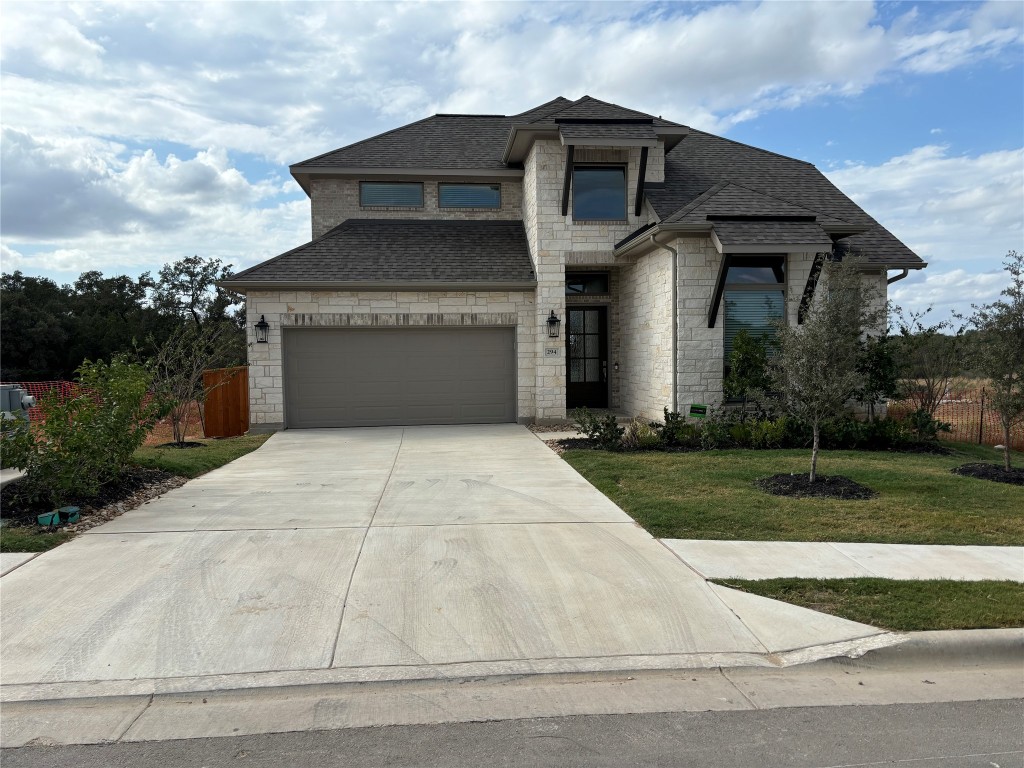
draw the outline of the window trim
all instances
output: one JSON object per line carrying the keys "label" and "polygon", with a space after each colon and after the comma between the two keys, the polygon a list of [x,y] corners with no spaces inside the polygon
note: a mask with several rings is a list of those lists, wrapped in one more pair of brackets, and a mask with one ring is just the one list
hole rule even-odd
{"label": "window trim", "polygon": [[[628,163],[574,163],[572,170],[572,223],[619,222],[628,222]],[[576,193],[577,189],[576,178],[577,171],[596,170],[608,170],[610,169],[621,170],[623,182],[622,188],[623,200],[622,217],[577,218],[576,213]]]}
{"label": "window trim", "polygon": [[[499,182],[438,182],[437,187],[437,203],[439,209],[448,210],[500,210],[503,206],[503,185]],[[453,205],[446,205],[442,203],[442,187],[446,186],[453,187],[497,187],[498,197],[497,205],[477,205],[473,206]]]}
{"label": "window trim", "polygon": [[[425,201],[424,186],[423,182],[406,181],[359,180],[359,207],[362,209],[399,209],[410,210],[421,209],[425,207]],[[420,200],[418,204],[377,204],[364,202],[364,186],[370,184],[382,184],[395,185],[418,186],[420,194]]]}

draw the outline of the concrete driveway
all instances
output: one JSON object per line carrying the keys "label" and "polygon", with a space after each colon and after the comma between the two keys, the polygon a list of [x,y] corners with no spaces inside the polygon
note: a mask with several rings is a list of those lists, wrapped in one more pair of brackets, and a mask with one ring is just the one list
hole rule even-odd
{"label": "concrete driveway", "polygon": [[9,572],[2,580],[2,683],[6,700],[316,683],[540,672],[787,664],[892,644],[898,638],[872,628],[708,584],[521,426],[501,425],[296,431],[275,434],[263,447]]}

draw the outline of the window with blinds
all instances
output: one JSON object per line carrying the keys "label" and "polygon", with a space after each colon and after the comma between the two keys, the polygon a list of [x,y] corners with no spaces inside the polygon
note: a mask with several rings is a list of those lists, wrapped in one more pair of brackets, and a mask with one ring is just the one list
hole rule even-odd
{"label": "window with blinds", "polygon": [[482,208],[495,209],[500,208],[501,203],[500,184],[458,183],[439,183],[439,207],[444,208]]}
{"label": "window with blinds", "polygon": [[360,182],[360,207],[422,207],[424,198],[422,182]]}
{"label": "window with blinds", "polygon": [[785,318],[785,258],[776,256],[766,257],[735,257],[726,276],[724,295],[724,339],[725,355],[724,366],[728,369],[735,336],[742,330],[746,330],[750,336],[773,339],[776,334],[774,323]]}

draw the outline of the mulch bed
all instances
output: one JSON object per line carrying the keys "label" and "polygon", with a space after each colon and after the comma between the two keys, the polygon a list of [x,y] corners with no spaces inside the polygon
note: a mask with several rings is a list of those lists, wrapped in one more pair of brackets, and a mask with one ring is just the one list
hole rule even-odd
{"label": "mulch bed", "polygon": [[814,483],[810,483],[809,474],[778,474],[773,476],[755,481],[754,485],[772,495],[800,498],[810,497],[846,500],[865,500],[877,496],[877,492],[850,479],[843,476],[830,476],[818,475]]}
{"label": "mulch bed", "polygon": [[189,441],[180,443],[172,441],[173,442],[168,442],[155,446],[158,448],[176,448],[180,449],[199,448],[205,447],[204,443]]}
{"label": "mulch bed", "polygon": [[999,465],[986,463],[969,463],[950,469],[954,474],[1016,485],[1024,485],[1024,468],[1012,468],[1008,470]]}
{"label": "mulch bed", "polygon": [[[98,495],[92,498],[66,501],[62,506],[79,506],[81,515],[80,522],[62,528],[69,532],[79,532],[97,526],[123,513],[184,484],[188,479],[162,470],[137,467],[132,467],[118,480],[103,487]],[[19,491],[19,482],[15,481],[0,490],[0,515],[16,524],[36,526],[36,515],[49,511],[53,507],[49,504],[29,501]]]}

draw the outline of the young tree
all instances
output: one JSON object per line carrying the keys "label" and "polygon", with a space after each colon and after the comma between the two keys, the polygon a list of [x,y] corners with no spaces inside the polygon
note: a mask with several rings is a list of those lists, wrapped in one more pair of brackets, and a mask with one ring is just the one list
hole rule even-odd
{"label": "young tree", "polygon": [[989,379],[990,403],[999,415],[1003,431],[1004,467],[1008,472],[1011,468],[1011,432],[1014,426],[1024,423],[1024,254],[1009,250],[1004,263],[1010,279],[1010,285],[1000,293],[1005,298],[976,308],[970,323],[979,331],[970,355],[978,372]]}
{"label": "young tree", "polygon": [[848,256],[840,260],[835,258],[825,261],[816,297],[809,308],[802,326],[791,327],[779,322],[777,342],[778,353],[771,359],[772,398],[781,410],[811,425],[813,436],[810,477],[811,482],[816,481],[821,427],[822,423],[841,414],[864,382],[864,375],[858,368],[862,339],[865,335],[880,330],[885,310],[871,308],[878,305],[874,292],[862,278],[858,259]]}
{"label": "young tree", "polygon": [[200,326],[188,322],[159,347],[154,362],[154,387],[162,402],[166,404],[172,423],[173,436],[176,443],[183,445],[188,432],[192,402],[198,402],[200,409],[211,389],[204,388],[203,377],[204,370],[233,364],[236,344],[233,327],[226,322],[210,323]]}
{"label": "young tree", "polygon": [[897,308],[899,338],[895,339],[903,366],[901,381],[902,394],[913,403],[915,409],[933,419],[938,406],[946,396],[954,379],[962,372],[964,364],[964,329],[959,317],[930,324],[928,315],[932,311],[930,307],[922,312],[907,311]]}

